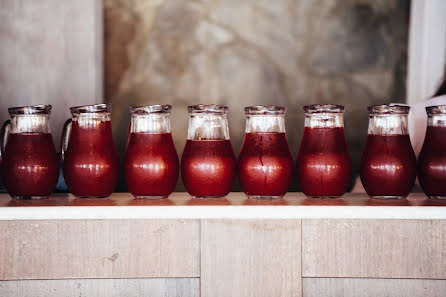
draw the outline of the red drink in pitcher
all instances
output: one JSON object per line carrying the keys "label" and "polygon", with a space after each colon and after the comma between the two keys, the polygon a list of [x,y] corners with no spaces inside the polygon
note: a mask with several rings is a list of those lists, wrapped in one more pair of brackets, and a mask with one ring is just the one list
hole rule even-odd
{"label": "red drink in pitcher", "polygon": [[130,133],[129,140],[125,156],[124,165],[124,176],[130,193],[139,198],[161,198],[169,196],[174,190],[178,178],[179,170],[179,163],[178,156],[175,149],[171,133]]}
{"label": "red drink in pitcher", "polygon": [[336,197],[344,194],[349,185],[352,169],[351,158],[346,145],[343,127],[325,128],[315,128],[305,127],[302,141],[297,160],[297,175],[304,193],[308,196],[321,196]]}
{"label": "red drink in pitcher", "polygon": [[51,133],[10,133],[8,139],[4,155],[4,160],[2,167],[3,184],[11,196],[16,197],[32,196],[39,197],[47,197],[53,192],[56,186],[59,174],[59,163],[56,151],[53,142]]}
{"label": "red drink in pitcher", "polygon": [[183,153],[181,163],[181,171],[184,184],[189,194],[195,197],[222,197],[227,195],[230,191],[235,178],[236,161],[234,152],[230,140],[187,140]]}
{"label": "red drink in pitcher", "polygon": [[360,172],[364,187],[370,196],[391,196],[404,197],[409,194],[414,183],[416,171],[416,158],[411,146],[409,135],[368,135],[361,161],[361,168]]}
{"label": "red drink in pitcher", "polygon": [[242,150],[239,156],[239,178],[243,190],[249,197],[260,198],[279,198],[283,196],[287,193],[291,180],[293,170],[292,165],[293,160],[287,142],[285,133],[246,133]]}

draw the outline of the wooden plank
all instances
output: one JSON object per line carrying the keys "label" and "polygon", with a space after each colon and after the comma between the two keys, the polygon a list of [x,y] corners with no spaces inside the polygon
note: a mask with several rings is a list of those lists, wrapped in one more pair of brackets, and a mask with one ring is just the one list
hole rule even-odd
{"label": "wooden plank", "polygon": [[303,278],[303,297],[318,297],[322,296],[339,297],[380,297],[384,296],[401,297],[444,297],[446,294],[446,280],[407,279],[375,279],[333,278]]}
{"label": "wooden plank", "polygon": [[201,229],[201,291],[202,297],[216,297],[221,296],[242,297],[301,296],[301,220],[202,220]]}
{"label": "wooden plank", "polygon": [[112,297],[120,297],[124,296],[129,297],[147,296],[154,297],[199,297],[199,279],[195,278],[165,278],[163,279],[83,279],[61,280],[31,280],[9,281],[0,281],[0,296],[17,297],[95,297],[101,296]]}
{"label": "wooden plank", "polygon": [[52,133],[57,147],[59,142],[63,123],[70,115],[68,107],[76,105],[91,104],[103,101],[103,7],[102,0],[82,0],[70,1],[48,0],[31,1],[25,0],[1,0],[0,6],[0,123],[8,118],[7,107],[37,104],[53,104],[53,110],[51,120]]}
{"label": "wooden plank", "polygon": [[302,225],[302,264],[304,277],[356,277],[397,278],[421,278],[446,279],[446,220],[303,220]]}
{"label": "wooden plank", "polygon": [[40,221],[0,221],[0,279],[6,280],[15,279],[51,279],[74,278],[122,278],[145,277],[199,277],[199,222],[195,220],[70,220]]}

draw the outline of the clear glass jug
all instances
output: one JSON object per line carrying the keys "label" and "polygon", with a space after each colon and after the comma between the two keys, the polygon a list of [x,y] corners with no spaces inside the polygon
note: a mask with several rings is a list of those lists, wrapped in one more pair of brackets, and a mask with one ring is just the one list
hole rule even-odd
{"label": "clear glass jug", "polygon": [[293,168],[291,152],[290,152],[285,132],[285,107],[277,106],[253,106],[244,108],[247,119],[244,140],[238,160],[238,175],[241,186],[246,195],[251,198],[280,198],[285,195],[288,190],[291,180]]}
{"label": "clear glass jug", "polygon": [[430,106],[425,108],[428,116],[426,133],[422,149],[418,159],[418,176],[421,187],[427,196],[431,198],[446,199],[446,105],[439,106]]}
{"label": "clear glass jug", "polygon": [[10,195],[16,199],[40,199],[48,197],[54,190],[56,186],[59,174],[59,163],[57,153],[55,149],[49,125],[49,119],[52,105],[33,105],[35,106],[15,107],[8,109],[11,119],[4,124],[2,131],[1,140],[2,176],[3,184]]}
{"label": "clear glass jug", "polygon": [[345,138],[343,117],[344,113],[344,106],[327,104],[327,105],[314,104],[316,105],[304,106],[305,118],[305,122],[303,135],[296,162],[298,180],[304,194],[310,197],[322,197],[335,198],[344,194],[350,183],[352,167],[350,154],[347,147]]}
{"label": "clear glass jug", "polygon": [[179,159],[173,141],[171,132],[170,117],[171,105],[149,105],[151,106],[130,107],[131,118],[130,129],[128,136],[127,145],[124,161],[124,175],[129,191],[137,198],[161,198],[168,197],[173,191],[177,183],[179,171]]}
{"label": "clear glass jug", "polygon": [[400,199],[406,197],[410,192],[414,184],[416,176],[416,157],[413,150],[408,133],[408,114],[411,107],[404,105],[390,104],[369,107],[369,119],[368,134],[364,150],[361,157],[360,170],[360,177],[365,190],[371,198],[390,199]]}
{"label": "clear glass jug", "polygon": [[228,124],[227,119],[228,107],[217,105],[195,105],[188,107],[189,115],[189,124],[187,141],[183,153],[181,161],[181,172],[184,185],[191,196],[196,197],[225,197],[230,191],[235,178],[236,158],[230,141]]}
{"label": "clear glass jug", "polygon": [[72,194],[78,197],[94,197],[101,198],[109,196],[114,190],[118,182],[119,170],[119,157],[113,140],[111,122],[110,118],[111,108],[111,104],[96,104],[69,108],[72,114],[72,118],[65,123],[62,135],[62,149],[63,171],[65,180],[68,188]]}

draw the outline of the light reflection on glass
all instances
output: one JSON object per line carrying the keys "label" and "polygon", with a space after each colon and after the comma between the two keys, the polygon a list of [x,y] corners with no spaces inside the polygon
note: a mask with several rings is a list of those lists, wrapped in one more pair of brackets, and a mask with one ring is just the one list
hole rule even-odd
{"label": "light reflection on glass", "polygon": [[443,166],[441,163],[440,165],[433,163],[434,164],[429,164],[428,167],[430,171],[441,172],[446,172],[446,166]]}
{"label": "light reflection on glass", "polygon": [[198,163],[200,164],[195,164],[194,163],[193,168],[196,169],[203,171],[212,171],[210,172],[215,173],[218,171],[226,169],[222,166],[218,164],[202,163]]}
{"label": "light reflection on glass", "polygon": [[150,163],[148,164],[132,164],[134,168],[137,168],[159,171],[163,170],[167,167],[163,164],[159,163]]}
{"label": "light reflection on glass", "polygon": [[18,166],[18,169],[23,170],[29,172],[35,172],[35,173],[39,172],[43,170],[47,170],[49,168],[45,166],[36,165],[32,165],[34,166]]}
{"label": "light reflection on glass", "polygon": [[375,165],[371,164],[371,168],[374,170],[377,170],[386,171],[390,173],[394,174],[398,171],[402,170],[404,166],[396,164],[385,164]]}
{"label": "light reflection on glass", "polygon": [[78,164],[77,167],[79,167],[83,169],[87,169],[91,171],[100,171],[106,169],[107,169],[111,166],[108,164]]}
{"label": "light reflection on glass", "polygon": [[340,168],[340,166],[339,165],[327,164],[309,164],[308,167],[310,167],[310,168],[322,171],[326,171],[328,173],[332,171],[339,170]]}

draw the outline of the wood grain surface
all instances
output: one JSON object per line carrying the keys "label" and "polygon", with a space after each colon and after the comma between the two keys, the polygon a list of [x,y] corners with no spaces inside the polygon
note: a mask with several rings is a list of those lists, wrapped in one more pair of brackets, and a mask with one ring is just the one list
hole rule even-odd
{"label": "wood grain surface", "polygon": [[303,278],[303,297],[320,297],[324,296],[335,297],[382,297],[386,296],[397,297],[442,297],[446,296],[446,280],[407,279],[368,279],[346,278]]}
{"label": "wood grain surface", "polygon": [[244,297],[301,296],[301,220],[202,220],[201,231],[201,297]]}
{"label": "wood grain surface", "polygon": [[59,220],[57,221],[0,221],[0,280],[23,279],[101,278],[169,277],[199,277],[199,222],[195,220]]}
{"label": "wood grain surface", "polygon": [[165,278],[163,279],[81,279],[59,280],[33,280],[11,281],[0,281],[0,296],[9,297],[125,297],[138,297],[142,296],[159,297],[199,297],[199,279],[195,278]]}
{"label": "wood grain surface", "polygon": [[304,277],[344,277],[399,278],[423,278],[446,279],[446,220],[302,220],[302,261]]}

